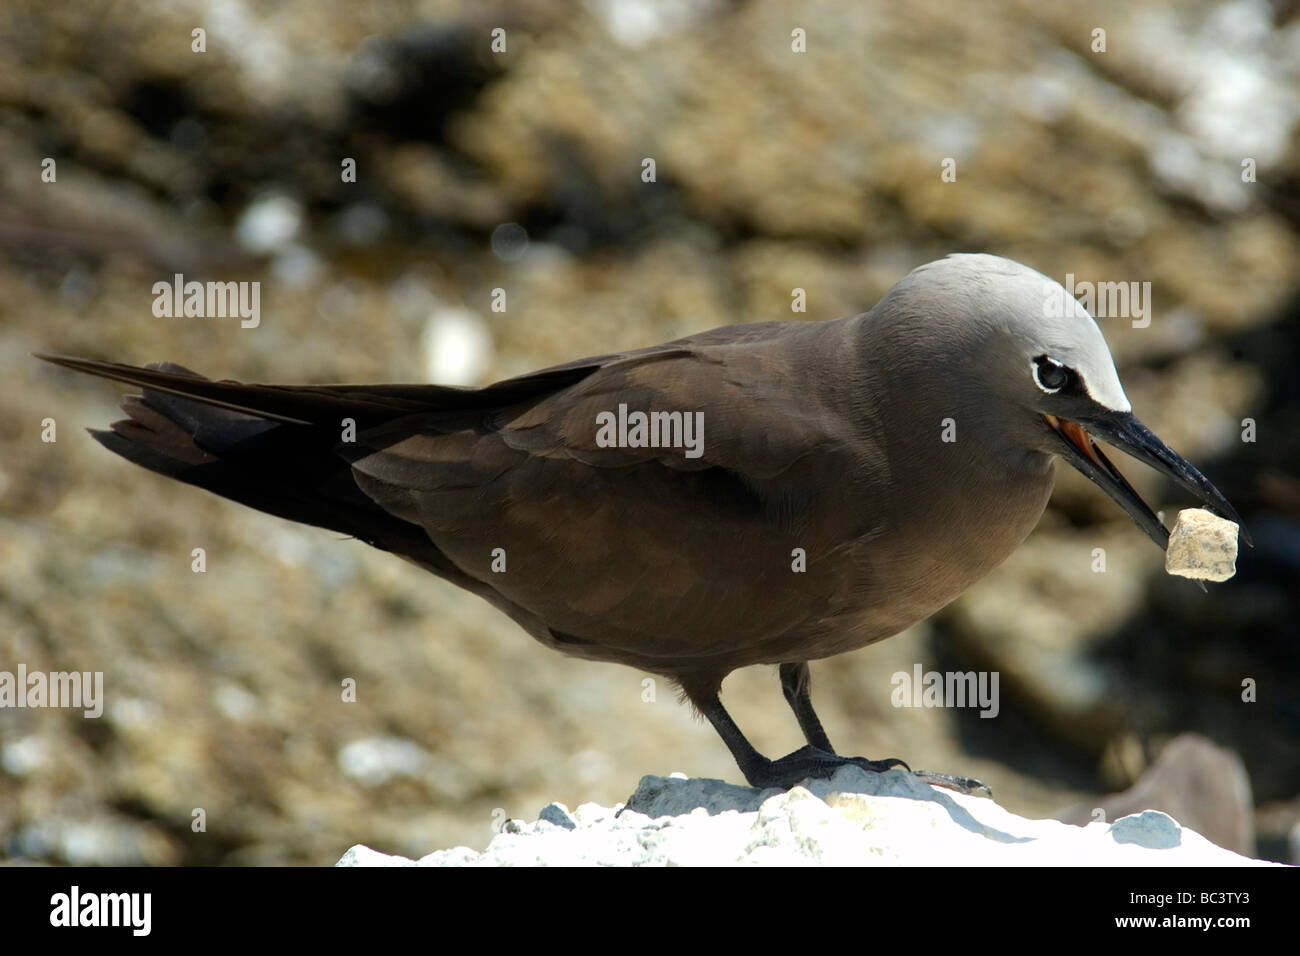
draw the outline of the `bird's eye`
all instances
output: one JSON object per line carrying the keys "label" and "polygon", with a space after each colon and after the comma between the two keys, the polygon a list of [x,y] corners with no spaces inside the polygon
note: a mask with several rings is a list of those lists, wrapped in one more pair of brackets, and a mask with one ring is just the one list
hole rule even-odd
{"label": "bird's eye", "polygon": [[1069,382],[1072,374],[1071,370],[1059,362],[1045,355],[1034,358],[1031,364],[1035,382],[1041,390],[1049,394],[1057,392]]}

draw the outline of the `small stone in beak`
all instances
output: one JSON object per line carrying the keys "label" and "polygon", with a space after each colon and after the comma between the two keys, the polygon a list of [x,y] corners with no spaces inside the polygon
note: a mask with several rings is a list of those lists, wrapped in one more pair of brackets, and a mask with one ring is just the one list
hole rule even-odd
{"label": "small stone in beak", "polygon": [[1235,563],[1238,551],[1238,524],[1203,509],[1185,509],[1179,513],[1174,527],[1171,531],[1166,556],[1166,571],[1171,574],[1198,580],[1223,581],[1235,575]]}

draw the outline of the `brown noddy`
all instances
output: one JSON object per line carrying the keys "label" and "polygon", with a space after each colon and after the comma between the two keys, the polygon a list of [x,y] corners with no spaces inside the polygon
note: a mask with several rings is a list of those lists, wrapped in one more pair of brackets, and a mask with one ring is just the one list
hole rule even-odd
{"label": "brown noddy", "polygon": [[[341,532],[396,554],[490,601],[546,646],[579,658],[620,663],[670,678],[721,735],[751,786],[784,788],[850,763],[880,771],[903,762],[837,756],[811,704],[808,663],[882,640],[933,614],[1004,560],[1036,526],[1052,490],[1055,457],[1064,458],[1109,494],[1156,544],[1165,547],[1169,532],[1092,440],[1094,435],[1157,469],[1239,525],[1236,512],[1208,480],[1134,418],[1098,324],[1059,284],[1018,263],[990,255],[956,255],[916,268],[867,313],[827,322],[768,322],[724,327],[645,349],[582,359],[477,389],[426,385],[261,385],[209,380],[171,363],[142,368],[47,355],[50,362],[143,388],[123,401],[128,418],[93,434],[104,446],[139,465],[275,515]],[[808,746],[774,761],[752,747],[718,700],[720,684],[731,670],[773,663]],[[920,771],[925,780],[971,791],[979,782]]]}

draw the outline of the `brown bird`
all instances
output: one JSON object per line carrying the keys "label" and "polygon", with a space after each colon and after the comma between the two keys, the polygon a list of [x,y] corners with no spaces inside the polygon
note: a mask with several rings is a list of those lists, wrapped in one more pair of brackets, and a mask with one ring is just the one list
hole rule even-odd
{"label": "brown bird", "polygon": [[[48,361],[143,388],[123,401],[128,418],[93,434],[104,446],[139,465],[275,515],[339,531],[396,554],[488,600],[546,646],[575,657],[620,663],[670,678],[721,735],[751,786],[786,787],[850,763],[877,771],[903,762],[837,756],[811,704],[808,663],[885,639],[934,613],[1005,559],[1034,528],[1049,498],[1058,454],[1100,484],[1162,548],[1169,534],[1091,439],[1090,430],[1171,476],[1200,499],[1237,520],[1221,493],[1133,417],[1102,335],[1092,317],[1055,282],[1009,259],[973,255],[949,257],[914,270],[868,313],[829,322],[773,322],[725,327],[650,348],[580,360],[477,389],[421,385],[255,385],[209,380],[171,363],[144,368],[49,356]],[[717,698],[721,682],[734,669],[754,664],[778,664],[782,688],[809,745],[775,761],[751,747]],[[977,781],[918,771],[925,780],[969,791],[983,788]]]}

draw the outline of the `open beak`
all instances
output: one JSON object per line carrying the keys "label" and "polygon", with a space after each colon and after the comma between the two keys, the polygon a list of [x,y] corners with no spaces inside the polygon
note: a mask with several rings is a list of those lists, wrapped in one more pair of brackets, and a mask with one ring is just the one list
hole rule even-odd
{"label": "open beak", "polygon": [[[1112,412],[1088,422],[1088,427],[1100,438],[1175,480],[1178,484],[1221,515],[1241,525],[1241,519],[1223,495],[1194,467],[1166,445],[1132,414]],[[1140,528],[1162,549],[1167,547],[1169,532],[1113,464],[1094,443],[1090,434],[1079,423],[1044,414],[1044,420],[1062,442],[1061,453],[1074,467],[1099,486],[1123,508]],[[1245,529],[1241,527],[1240,536],[1248,544],[1252,543]]]}

